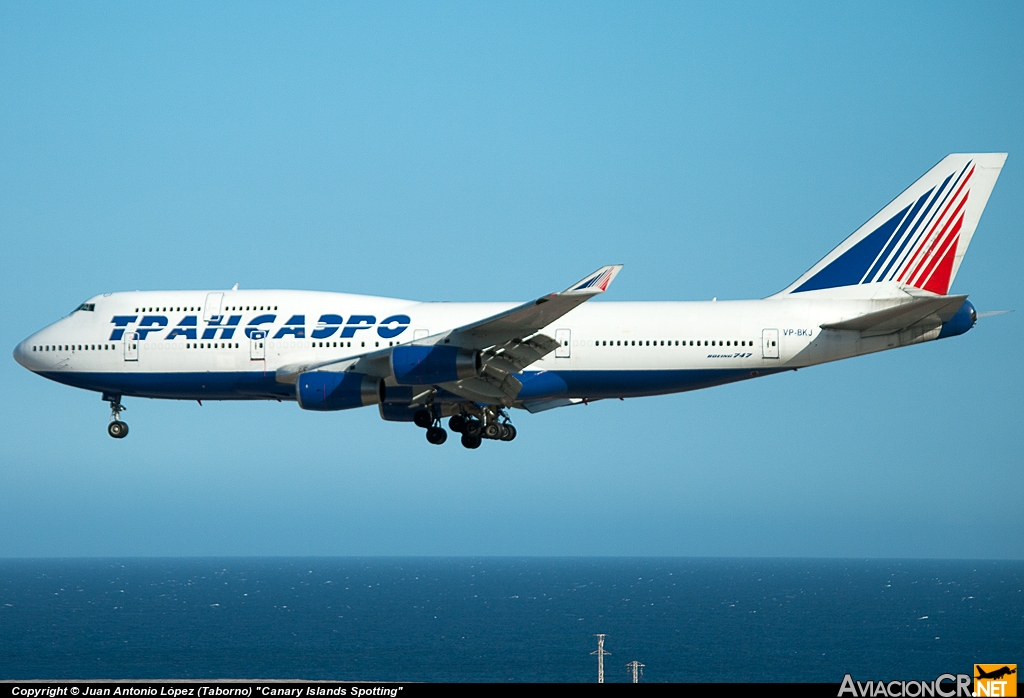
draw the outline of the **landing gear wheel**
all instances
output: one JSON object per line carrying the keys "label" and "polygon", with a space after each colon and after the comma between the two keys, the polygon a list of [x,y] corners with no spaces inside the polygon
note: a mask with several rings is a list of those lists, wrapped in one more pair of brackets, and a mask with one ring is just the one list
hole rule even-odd
{"label": "landing gear wheel", "polygon": [[493,422],[488,424],[483,428],[482,435],[484,438],[493,439],[498,439],[501,433],[500,425]]}
{"label": "landing gear wheel", "polygon": [[422,428],[428,428],[432,426],[434,420],[433,417],[429,411],[425,409],[421,409],[414,412],[413,420],[416,425]]}
{"label": "landing gear wheel", "polygon": [[461,433],[466,429],[466,419],[462,414],[458,414],[451,417],[449,421],[449,429],[454,432]]}
{"label": "landing gear wheel", "polygon": [[128,433],[129,429],[126,423],[119,421],[111,421],[108,426],[108,434],[112,437],[118,439],[124,438]]}
{"label": "landing gear wheel", "polygon": [[500,440],[505,441],[510,441],[514,440],[517,434],[516,428],[510,424],[502,425],[502,433],[499,438]]}
{"label": "landing gear wheel", "polygon": [[475,419],[466,419],[462,433],[479,439],[481,431],[482,425],[480,421]]}
{"label": "landing gear wheel", "polygon": [[426,437],[429,443],[436,445],[441,445],[447,440],[447,433],[442,427],[432,427],[427,428]]}
{"label": "landing gear wheel", "polygon": [[474,449],[478,448],[481,444],[481,439],[479,436],[475,436],[464,433],[461,438],[461,442],[464,447],[468,449]]}

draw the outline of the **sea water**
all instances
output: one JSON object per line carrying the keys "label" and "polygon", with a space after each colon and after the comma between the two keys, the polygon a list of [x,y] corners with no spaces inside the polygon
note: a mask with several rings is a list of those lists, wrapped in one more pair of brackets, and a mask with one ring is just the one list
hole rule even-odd
{"label": "sea water", "polygon": [[644,682],[791,681],[839,682],[847,672],[860,679],[932,679],[944,672],[969,673],[973,663],[1024,663],[1024,561],[623,558],[180,558],[130,559],[0,560],[0,678],[281,678],[390,681],[596,681],[596,633],[605,633],[605,681],[631,681],[627,662],[642,662]]}

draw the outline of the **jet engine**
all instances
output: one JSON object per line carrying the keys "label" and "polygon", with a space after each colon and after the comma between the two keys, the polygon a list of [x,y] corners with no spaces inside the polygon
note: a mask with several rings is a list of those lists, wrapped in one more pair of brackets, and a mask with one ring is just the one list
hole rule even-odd
{"label": "jet engine", "polygon": [[394,380],[400,385],[430,385],[454,381],[477,376],[481,369],[480,352],[456,347],[439,345],[429,346],[405,345],[394,348],[391,353],[391,367]]}
{"label": "jet engine", "polygon": [[359,373],[348,372],[312,371],[300,374],[296,383],[296,393],[299,406],[304,409],[319,411],[330,411],[356,408],[379,403],[381,399],[382,380]]}

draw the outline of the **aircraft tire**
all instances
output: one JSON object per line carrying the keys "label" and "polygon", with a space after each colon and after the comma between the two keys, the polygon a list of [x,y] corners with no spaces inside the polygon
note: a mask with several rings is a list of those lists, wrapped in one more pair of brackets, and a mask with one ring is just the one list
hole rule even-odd
{"label": "aircraft tire", "polygon": [[436,445],[440,445],[446,442],[447,437],[447,433],[443,428],[437,427],[429,427],[426,432],[426,437],[429,443]]}
{"label": "aircraft tire", "polygon": [[118,439],[124,438],[128,433],[128,426],[126,423],[119,421],[114,421],[109,423],[108,428],[108,434],[112,437]]}
{"label": "aircraft tire", "polygon": [[421,409],[414,412],[413,420],[416,425],[422,428],[430,428],[433,423],[433,418],[429,411],[425,409]]}
{"label": "aircraft tire", "polygon": [[503,441],[511,441],[515,439],[517,434],[517,430],[512,424],[506,424],[502,426],[502,433],[499,438]]}
{"label": "aircraft tire", "polygon": [[482,435],[485,438],[496,440],[499,438],[502,432],[500,425],[492,422],[486,425],[483,430]]}
{"label": "aircraft tire", "polygon": [[479,438],[482,426],[481,421],[474,419],[466,419],[462,434],[474,437]]}
{"label": "aircraft tire", "polygon": [[464,433],[461,438],[461,442],[464,447],[468,449],[474,449],[478,448],[481,444],[481,439],[479,436],[475,436]]}
{"label": "aircraft tire", "polygon": [[450,430],[456,433],[461,433],[465,430],[466,424],[466,419],[462,414],[458,414],[451,417],[448,424]]}

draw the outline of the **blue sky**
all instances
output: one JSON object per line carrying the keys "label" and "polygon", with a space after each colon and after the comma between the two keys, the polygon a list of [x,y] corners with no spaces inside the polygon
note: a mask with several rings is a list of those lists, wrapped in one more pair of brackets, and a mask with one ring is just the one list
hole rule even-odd
{"label": "blue sky", "polygon": [[707,391],[518,415],[519,439],[467,452],[454,442],[435,449],[411,425],[382,422],[374,409],[332,414],[305,413],[294,404],[127,401],[131,437],[117,442],[104,433],[108,411],[97,395],[54,384],[0,359],[0,556],[151,555],[608,555],[1024,557],[1024,478],[1021,233],[1024,8],[1018,3],[690,4],[1,3],[0,18],[0,284],[5,300],[0,345],[8,348],[99,292],[137,289],[302,288],[445,300],[521,300],[564,287],[604,263],[625,263],[608,300],[755,298],[779,291],[948,152],[1008,151],[1009,158],[954,286],[980,309],[1016,309],[1018,313],[985,320],[966,336]]}

